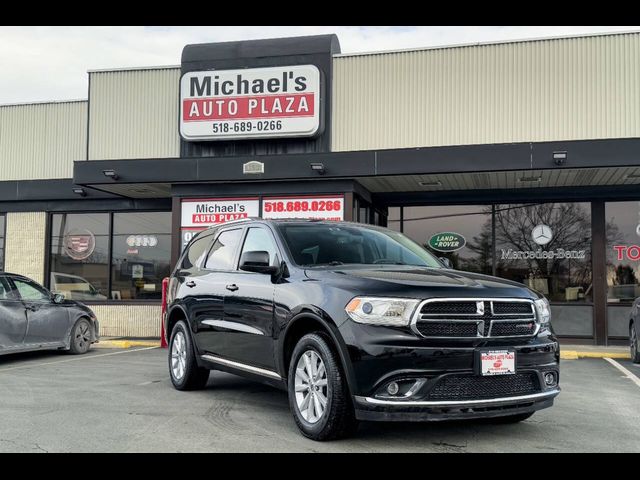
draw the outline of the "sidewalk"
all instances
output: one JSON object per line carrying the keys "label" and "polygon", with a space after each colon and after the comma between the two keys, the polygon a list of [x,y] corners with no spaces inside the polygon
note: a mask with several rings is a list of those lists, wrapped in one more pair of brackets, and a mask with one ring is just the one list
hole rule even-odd
{"label": "sidewalk", "polygon": [[629,346],[605,346],[587,345],[565,344],[561,343],[561,359],[572,360],[570,359],[587,358],[609,358],[630,359]]}
{"label": "sidewalk", "polygon": [[125,349],[135,347],[160,347],[160,339],[156,338],[137,338],[115,337],[101,337],[99,343],[93,345],[94,348],[123,348]]}

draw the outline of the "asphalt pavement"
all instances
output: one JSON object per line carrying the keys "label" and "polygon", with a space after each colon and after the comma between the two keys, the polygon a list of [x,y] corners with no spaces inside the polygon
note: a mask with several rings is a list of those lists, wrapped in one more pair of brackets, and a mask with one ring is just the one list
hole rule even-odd
{"label": "asphalt pavement", "polygon": [[[168,377],[166,350],[151,347],[136,349],[94,349],[86,356],[71,356],[56,352],[41,352],[0,357],[0,452],[365,452],[640,452],[640,385],[605,359],[562,360],[561,365],[561,393],[552,408],[538,412],[528,420],[514,425],[493,425],[475,421],[424,423],[362,423],[356,436],[350,439],[320,443],[300,436],[290,413],[285,392],[220,372],[214,372],[205,391],[179,392],[173,388]],[[634,374],[640,376],[640,368],[627,360],[614,360]]]}

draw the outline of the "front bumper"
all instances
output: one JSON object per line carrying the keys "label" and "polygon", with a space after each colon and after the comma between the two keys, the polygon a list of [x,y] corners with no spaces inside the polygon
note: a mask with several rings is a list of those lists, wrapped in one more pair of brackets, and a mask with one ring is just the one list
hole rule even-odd
{"label": "front bumper", "polygon": [[552,406],[553,400],[560,392],[560,388],[534,394],[509,397],[475,400],[447,401],[403,401],[385,400],[369,397],[355,396],[356,416],[359,420],[374,421],[428,421],[447,420],[467,418],[486,418],[520,414],[531,412]]}
{"label": "front bumper", "polygon": [[[531,338],[478,339],[473,341],[437,340],[424,339],[402,329],[363,325],[346,321],[340,328],[349,353],[349,364],[350,385],[358,418],[364,420],[438,420],[504,416],[530,412],[551,406],[555,397],[559,394],[559,345],[551,330],[546,330]],[[479,350],[495,350],[510,349],[516,354],[516,376],[506,375],[494,381],[479,375]],[[385,390],[392,381],[402,386],[397,396],[388,395]],[[553,373],[556,381],[549,385],[544,382],[546,373]]]}

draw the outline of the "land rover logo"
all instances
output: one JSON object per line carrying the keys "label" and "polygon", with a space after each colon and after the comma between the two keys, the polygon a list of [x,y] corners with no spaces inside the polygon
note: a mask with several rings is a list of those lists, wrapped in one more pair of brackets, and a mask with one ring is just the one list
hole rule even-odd
{"label": "land rover logo", "polygon": [[444,232],[433,235],[427,244],[434,250],[442,252],[451,252],[459,250],[466,245],[466,241],[465,237],[457,233],[451,232]]}
{"label": "land rover logo", "polygon": [[95,238],[92,232],[85,230],[74,230],[65,235],[64,242],[64,249],[68,256],[75,260],[84,260],[91,256],[95,249]]}
{"label": "land rover logo", "polygon": [[532,238],[535,243],[542,246],[547,244],[551,241],[553,237],[553,233],[550,227],[544,224],[540,224],[535,227],[532,231]]}

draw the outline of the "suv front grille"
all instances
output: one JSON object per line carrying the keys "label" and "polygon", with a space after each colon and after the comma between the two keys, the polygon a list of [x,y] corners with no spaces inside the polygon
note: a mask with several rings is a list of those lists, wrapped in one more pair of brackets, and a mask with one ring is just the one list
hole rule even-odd
{"label": "suv front grille", "polygon": [[535,335],[537,331],[536,315],[532,301],[526,300],[494,299],[436,299],[423,302],[419,312],[414,320],[414,331],[425,338],[477,338],[500,337],[523,337]]}
{"label": "suv front grille", "polygon": [[429,400],[469,400],[499,398],[532,394],[540,392],[540,383],[536,372],[525,372],[508,375],[487,376],[463,375],[447,375],[437,382],[428,395]]}
{"label": "suv front grille", "polygon": [[422,335],[428,337],[476,337],[478,330],[478,324],[475,322],[446,322],[431,321],[427,322],[418,322],[417,328]]}

